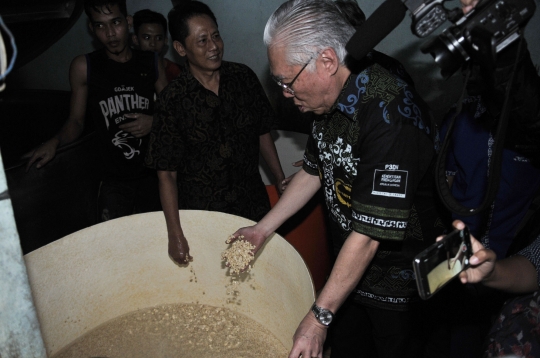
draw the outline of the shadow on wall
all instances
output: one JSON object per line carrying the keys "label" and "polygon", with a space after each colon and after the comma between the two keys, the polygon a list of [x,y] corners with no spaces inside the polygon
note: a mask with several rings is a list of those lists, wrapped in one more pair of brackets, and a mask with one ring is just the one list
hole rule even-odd
{"label": "shadow on wall", "polygon": [[427,62],[419,61],[417,55],[421,53],[420,48],[428,41],[425,39],[419,39],[410,46],[393,53],[392,56],[401,62],[412,77],[415,83],[415,88],[432,110],[437,125],[441,123],[445,115],[451,107],[459,98],[461,90],[463,86],[463,78],[460,72],[456,72],[454,75],[447,79],[443,78],[440,73],[440,68],[429,54],[424,55],[430,59]]}

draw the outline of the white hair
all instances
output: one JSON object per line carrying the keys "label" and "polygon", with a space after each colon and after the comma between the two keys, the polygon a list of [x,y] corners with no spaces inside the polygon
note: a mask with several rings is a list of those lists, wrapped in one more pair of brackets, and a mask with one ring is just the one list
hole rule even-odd
{"label": "white hair", "polygon": [[[289,0],[280,6],[271,16],[266,25],[264,33],[264,42],[267,47],[286,47],[286,60],[288,64],[293,65],[305,64],[310,58],[314,58],[322,51],[328,48],[334,49],[341,64],[345,64],[346,51],[344,47],[355,32],[355,28],[350,24],[332,0]],[[312,71],[315,66],[308,66]]]}

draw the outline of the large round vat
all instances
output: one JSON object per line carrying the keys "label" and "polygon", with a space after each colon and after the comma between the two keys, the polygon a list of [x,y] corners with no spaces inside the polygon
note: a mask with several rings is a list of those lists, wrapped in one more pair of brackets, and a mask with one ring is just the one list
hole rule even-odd
{"label": "large round vat", "polygon": [[227,286],[231,285],[228,271],[221,260],[221,253],[228,247],[225,243],[227,237],[241,227],[254,224],[247,219],[217,212],[195,211],[180,211],[182,223],[194,260],[188,267],[179,267],[172,262],[167,253],[167,232],[162,212],[135,215],[114,220],[81,230],[25,255],[29,278],[47,352],[51,356],[78,337],[107,321],[124,314],[140,309],[164,304],[185,303],[197,303],[228,308],[242,313],[261,324],[276,336],[286,348],[291,348],[294,331],[314,300],[313,284],[308,269],[297,251],[279,235],[274,234],[257,256],[252,271],[241,275],[237,287],[238,295],[234,303],[228,303]]}

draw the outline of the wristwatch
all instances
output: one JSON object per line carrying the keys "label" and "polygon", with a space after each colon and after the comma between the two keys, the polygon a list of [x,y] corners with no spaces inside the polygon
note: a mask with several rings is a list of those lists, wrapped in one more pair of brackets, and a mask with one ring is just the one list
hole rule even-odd
{"label": "wristwatch", "polygon": [[318,306],[314,303],[311,309],[317,319],[322,325],[329,326],[334,318],[334,314],[329,310]]}

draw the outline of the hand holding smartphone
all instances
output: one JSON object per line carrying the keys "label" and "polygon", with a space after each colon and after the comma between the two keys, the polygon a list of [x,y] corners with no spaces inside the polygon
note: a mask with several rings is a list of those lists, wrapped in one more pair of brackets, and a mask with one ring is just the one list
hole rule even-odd
{"label": "hand holding smartphone", "polygon": [[417,285],[420,297],[425,300],[431,297],[461,272],[469,267],[469,259],[472,254],[472,249],[469,232],[467,226],[462,230],[455,230],[451,233],[429,247],[416,256],[413,261],[413,266],[416,278]]}

